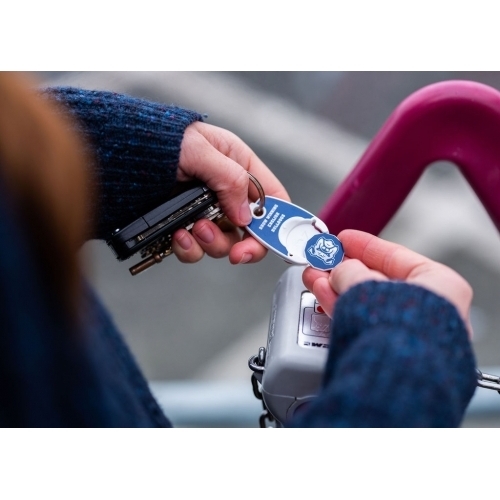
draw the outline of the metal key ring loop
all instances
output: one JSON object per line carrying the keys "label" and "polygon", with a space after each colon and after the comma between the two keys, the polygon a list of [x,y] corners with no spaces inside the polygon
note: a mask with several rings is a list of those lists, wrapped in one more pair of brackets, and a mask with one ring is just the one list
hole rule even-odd
{"label": "metal key ring loop", "polygon": [[265,195],[264,190],[262,186],[255,176],[249,172],[247,172],[249,176],[250,179],[257,189],[259,194],[259,206],[254,209],[253,211],[256,216],[258,216],[262,215],[264,211],[263,208],[265,204]]}

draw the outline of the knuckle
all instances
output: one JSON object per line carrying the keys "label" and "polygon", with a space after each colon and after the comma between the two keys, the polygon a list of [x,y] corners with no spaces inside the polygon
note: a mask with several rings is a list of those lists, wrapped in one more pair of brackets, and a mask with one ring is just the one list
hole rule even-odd
{"label": "knuckle", "polygon": [[204,254],[204,252],[200,252],[202,253],[191,253],[187,255],[186,254],[182,255],[177,255],[178,259],[183,263],[194,263],[198,262],[203,258]]}
{"label": "knuckle", "polygon": [[177,243],[173,243],[172,248],[173,252],[178,260],[183,263],[194,263],[199,261],[204,257],[204,252],[202,248],[197,245],[193,245],[189,250],[185,250],[180,247]]}
{"label": "knuckle", "polygon": [[223,258],[227,256],[229,252],[225,249],[221,248],[217,248],[210,252],[210,255],[212,258],[219,259]]}
{"label": "knuckle", "polygon": [[236,169],[231,179],[231,184],[230,189],[237,191],[241,191],[248,192],[248,185],[249,179],[247,171],[242,167],[240,165],[240,168]]}

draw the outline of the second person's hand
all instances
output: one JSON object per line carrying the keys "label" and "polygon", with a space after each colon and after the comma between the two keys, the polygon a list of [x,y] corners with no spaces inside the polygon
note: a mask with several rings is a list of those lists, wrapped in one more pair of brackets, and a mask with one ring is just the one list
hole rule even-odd
{"label": "second person's hand", "polygon": [[316,270],[310,267],[306,268],[303,274],[304,284],[315,296],[324,309],[331,317],[337,297],[353,286],[368,280],[384,281],[391,280],[402,281],[421,286],[443,297],[456,307],[472,336],[469,314],[473,295],[472,288],[463,277],[452,269],[417,253],[401,245],[389,242],[365,232],[353,230],[344,230],[338,236],[343,245],[346,257],[344,261],[328,273]]}

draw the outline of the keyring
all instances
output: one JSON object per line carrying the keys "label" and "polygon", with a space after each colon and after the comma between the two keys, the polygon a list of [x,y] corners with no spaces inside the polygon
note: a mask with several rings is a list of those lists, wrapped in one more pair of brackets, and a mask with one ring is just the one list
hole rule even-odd
{"label": "keyring", "polygon": [[259,194],[259,206],[257,207],[253,210],[254,214],[254,215],[258,216],[262,215],[264,211],[263,208],[265,204],[265,194],[262,186],[255,176],[249,172],[247,172],[251,180],[257,189]]}

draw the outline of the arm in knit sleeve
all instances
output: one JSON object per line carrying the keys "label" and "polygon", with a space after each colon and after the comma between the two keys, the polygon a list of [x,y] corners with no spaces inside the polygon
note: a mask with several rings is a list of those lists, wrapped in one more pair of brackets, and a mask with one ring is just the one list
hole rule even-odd
{"label": "arm in knit sleeve", "polygon": [[421,287],[404,283],[370,281],[353,287],[338,299],[333,316],[329,355],[325,369],[323,386],[317,398],[290,425],[297,427],[455,427],[459,425],[476,387],[475,361],[465,325],[454,306],[444,299]]}
{"label": "arm in knit sleeve", "polygon": [[76,120],[76,126],[85,139],[94,159],[93,170],[94,177],[97,181],[97,188],[92,200],[94,218],[93,224],[94,230],[93,237],[105,239],[117,228],[121,228],[166,200],[169,192],[175,184],[182,140],[185,129],[192,123],[203,119],[199,113],[174,106],[157,103],[112,92],[87,90],[70,87],[57,87],[41,90],[42,94],[62,104]]}

